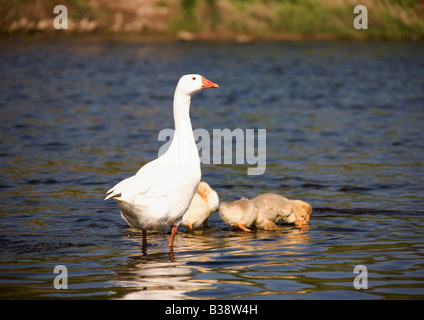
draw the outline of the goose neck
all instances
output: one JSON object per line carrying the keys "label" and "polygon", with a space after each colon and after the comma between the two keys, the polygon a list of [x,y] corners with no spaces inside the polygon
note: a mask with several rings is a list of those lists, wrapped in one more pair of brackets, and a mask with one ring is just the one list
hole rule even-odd
{"label": "goose neck", "polygon": [[190,108],[191,96],[177,91],[174,97],[174,103],[173,110],[174,114],[175,134],[179,135],[188,133],[192,134],[192,129],[190,117],[189,112]]}

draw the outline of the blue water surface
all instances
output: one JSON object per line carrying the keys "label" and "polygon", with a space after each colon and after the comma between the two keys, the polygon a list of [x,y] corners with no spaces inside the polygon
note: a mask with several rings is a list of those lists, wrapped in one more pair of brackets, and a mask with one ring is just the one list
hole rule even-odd
{"label": "blue water surface", "polygon": [[[0,205],[0,299],[408,299],[424,299],[424,72],[423,43],[403,42],[287,42],[235,44],[230,43],[145,43],[136,41],[68,38],[28,40],[2,39],[0,49]],[[164,142],[157,139],[161,129],[173,127],[172,108],[173,92],[180,75],[196,72],[221,85],[219,89],[205,90],[193,96],[191,109],[192,127],[205,129],[213,137],[213,129],[266,129],[266,172],[260,175],[247,175],[247,169],[258,165],[254,163],[235,164],[235,154],[231,164],[202,164],[203,177],[218,193],[222,202],[267,192],[276,192],[289,198],[307,200],[314,208],[308,227],[299,229],[291,225],[279,225],[278,231],[255,231],[248,233],[233,230],[222,221],[216,211],[209,220],[209,226],[188,234],[180,227],[173,253],[168,248],[169,233],[149,231],[149,248],[142,250],[140,232],[127,226],[114,201],[103,201],[105,192],[117,182],[135,173],[143,164],[156,158]],[[68,289],[57,290],[54,286],[56,265],[65,265],[68,272]],[[356,289],[354,268],[360,264],[367,268],[367,289]]]}

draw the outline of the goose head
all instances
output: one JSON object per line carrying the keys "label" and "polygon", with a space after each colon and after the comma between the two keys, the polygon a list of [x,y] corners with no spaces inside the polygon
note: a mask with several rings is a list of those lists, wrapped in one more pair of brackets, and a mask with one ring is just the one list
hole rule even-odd
{"label": "goose head", "polygon": [[299,200],[290,200],[291,203],[289,207],[291,213],[288,217],[284,219],[287,223],[293,223],[298,226],[300,226],[307,225],[308,221],[309,221],[312,210],[312,206],[309,204],[303,201]]}
{"label": "goose head", "polygon": [[199,91],[203,89],[210,88],[216,88],[220,87],[216,84],[208,80],[202,76],[198,74],[189,74],[181,77],[177,85],[176,91],[177,91],[190,96]]}
{"label": "goose head", "polygon": [[198,190],[198,192],[201,196],[208,204],[209,209],[214,211],[218,208],[219,204],[219,197],[216,191],[211,188],[207,182],[201,181],[198,186],[197,192]]}
{"label": "goose head", "polygon": [[311,213],[312,213],[312,206],[309,204],[301,200],[293,200],[293,201],[298,208],[300,208],[300,210],[298,210],[296,216],[297,224],[301,225],[305,224],[309,221]]}

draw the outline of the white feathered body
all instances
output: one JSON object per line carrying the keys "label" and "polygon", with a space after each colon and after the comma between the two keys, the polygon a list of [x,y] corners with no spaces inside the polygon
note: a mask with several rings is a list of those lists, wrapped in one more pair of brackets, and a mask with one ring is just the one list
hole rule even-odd
{"label": "white feathered body", "polygon": [[173,139],[167,151],[157,159],[144,165],[135,175],[120,182],[108,191],[108,195],[105,199],[114,198],[121,210],[121,215],[131,226],[145,230],[152,229],[157,230],[166,229],[173,226],[178,226],[183,215],[188,209],[201,178],[200,160],[192,129],[189,113],[190,101],[191,97],[176,91],[174,101],[174,109],[175,131]]}
{"label": "white feathered body", "polygon": [[140,169],[137,174],[122,181],[108,191],[109,194],[107,198],[114,198],[121,210],[121,214],[128,224],[136,228],[143,229],[152,229],[157,230],[166,229],[172,226],[178,226],[183,215],[189,207],[194,194],[201,178],[200,161],[195,143],[193,139],[194,150],[186,154],[182,158],[188,157],[177,162],[173,156],[172,144],[169,150],[159,158],[147,164]]}

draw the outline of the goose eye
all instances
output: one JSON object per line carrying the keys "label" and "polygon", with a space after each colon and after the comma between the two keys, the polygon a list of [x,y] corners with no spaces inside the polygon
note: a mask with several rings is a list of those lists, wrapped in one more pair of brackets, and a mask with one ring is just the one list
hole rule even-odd
{"label": "goose eye", "polygon": [[196,77],[193,77],[192,80],[196,80]]}

